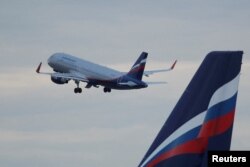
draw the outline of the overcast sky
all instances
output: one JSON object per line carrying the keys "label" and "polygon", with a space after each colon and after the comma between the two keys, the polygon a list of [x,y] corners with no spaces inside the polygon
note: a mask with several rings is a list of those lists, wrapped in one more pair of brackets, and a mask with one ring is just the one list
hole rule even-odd
{"label": "overcast sky", "polygon": [[[57,0],[22,0],[0,0],[0,136],[0,167],[52,167],[57,166],[70,167],[104,167],[117,166],[122,167],[137,166],[171,111],[196,70],[207,53],[213,50],[243,50],[244,54],[232,143],[232,150],[250,149],[249,118],[249,102],[250,60],[249,56],[250,50],[250,0],[212,0],[208,1],[188,0],[177,1],[163,0],[111,1]],[[167,85],[152,86],[144,90],[122,91],[112,90],[111,94],[104,94],[101,88],[83,89],[83,94],[73,94],[75,85],[72,81],[67,85],[57,85],[51,82],[49,77],[37,75],[35,70],[40,61],[44,62],[42,70],[52,71],[46,63],[49,56],[56,52],[64,52],[123,71],[127,71],[143,50],[149,52],[149,56],[146,69],[169,67],[174,60],[179,59],[175,70],[170,72],[143,79],[149,81],[168,81]]]}

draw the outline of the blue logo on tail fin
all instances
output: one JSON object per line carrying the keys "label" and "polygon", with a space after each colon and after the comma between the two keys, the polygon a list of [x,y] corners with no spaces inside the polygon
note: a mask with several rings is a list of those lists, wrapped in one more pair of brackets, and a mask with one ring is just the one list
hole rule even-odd
{"label": "blue logo on tail fin", "polygon": [[147,56],[149,54],[145,52],[142,52],[140,56],[130,70],[127,75],[130,77],[140,80],[142,80],[143,73],[145,68]]}
{"label": "blue logo on tail fin", "polygon": [[204,60],[197,71],[175,107],[139,165],[141,167],[164,167],[168,166],[175,167],[183,166],[190,167],[196,166],[203,167],[207,165],[206,160],[206,150],[229,150],[231,141],[232,132],[237,96],[240,71],[243,52],[241,51],[218,51],[209,53]]}

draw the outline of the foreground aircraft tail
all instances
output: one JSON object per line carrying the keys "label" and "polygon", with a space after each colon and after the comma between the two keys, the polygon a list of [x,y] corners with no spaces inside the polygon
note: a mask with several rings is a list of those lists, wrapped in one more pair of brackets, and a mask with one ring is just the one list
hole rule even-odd
{"label": "foreground aircraft tail", "polygon": [[207,167],[207,150],[229,150],[230,148],[233,125],[236,103],[243,51],[216,51],[208,54],[202,63],[167,120],[155,139],[139,165],[139,167],[179,167],[183,166],[188,167]]}
{"label": "foreground aircraft tail", "polygon": [[136,79],[141,80],[142,80],[142,75],[143,77],[144,70],[146,63],[146,61],[148,53],[144,52],[142,52],[140,56],[130,70],[127,74],[129,76]]}

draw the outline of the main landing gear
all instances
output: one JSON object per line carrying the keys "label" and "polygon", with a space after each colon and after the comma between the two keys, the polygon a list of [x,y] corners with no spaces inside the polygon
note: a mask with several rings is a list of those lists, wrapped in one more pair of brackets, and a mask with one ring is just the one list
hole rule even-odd
{"label": "main landing gear", "polygon": [[82,90],[79,86],[79,81],[75,80],[75,82],[77,86],[78,87],[74,89],[74,93],[82,93]]}
{"label": "main landing gear", "polygon": [[[82,89],[79,87],[79,83],[81,83],[77,80],[75,80],[75,82],[77,86],[74,90],[74,93],[82,93]],[[103,90],[106,94],[107,92],[110,93],[111,92],[111,88],[106,87],[105,86]],[[88,88],[92,87],[91,86],[97,87],[99,86],[89,84],[85,87]]]}
{"label": "main landing gear", "polygon": [[74,93],[82,93],[82,89],[80,88],[75,88],[74,91]]}
{"label": "main landing gear", "polygon": [[106,87],[105,86],[103,90],[105,93],[109,92],[110,94],[111,90],[111,89]]}

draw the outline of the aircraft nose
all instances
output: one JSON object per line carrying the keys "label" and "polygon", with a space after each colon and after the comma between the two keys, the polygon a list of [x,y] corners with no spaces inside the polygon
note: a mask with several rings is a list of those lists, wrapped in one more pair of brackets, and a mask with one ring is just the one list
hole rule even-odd
{"label": "aircraft nose", "polygon": [[50,56],[48,60],[48,64],[52,67],[55,61],[55,55],[51,55],[53,56]]}
{"label": "aircraft nose", "polygon": [[48,61],[47,61],[50,66],[53,64],[51,64],[52,60],[52,56],[50,57],[49,57]]}

